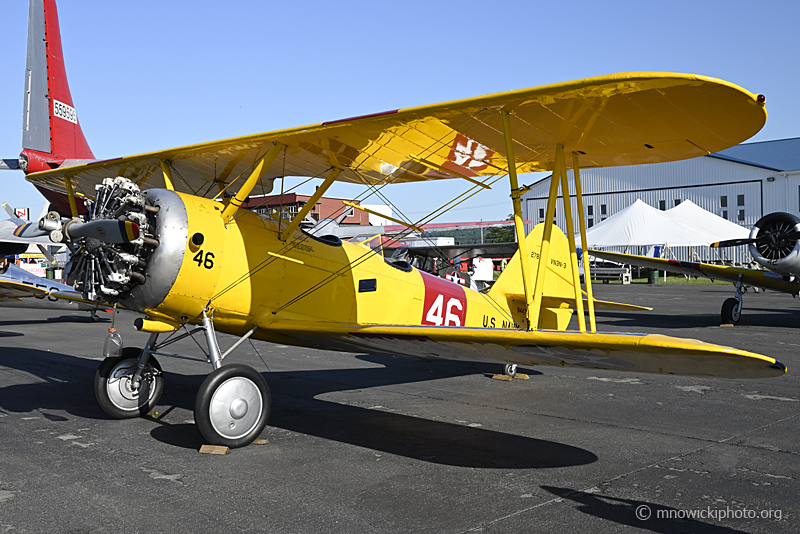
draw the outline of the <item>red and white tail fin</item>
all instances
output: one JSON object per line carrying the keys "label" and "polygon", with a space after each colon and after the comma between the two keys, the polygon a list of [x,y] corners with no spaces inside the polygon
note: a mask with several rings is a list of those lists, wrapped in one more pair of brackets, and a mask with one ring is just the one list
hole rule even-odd
{"label": "red and white tail fin", "polygon": [[[22,152],[20,156],[19,165],[26,174],[48,170],[62,166],[90,161],[95,159],[81,128],[71,95],[65,69],[56,4],[55,0],[30,0],[29,9],[23,124]],[[39,188],[60,212],[66,205],[62,195]]]}

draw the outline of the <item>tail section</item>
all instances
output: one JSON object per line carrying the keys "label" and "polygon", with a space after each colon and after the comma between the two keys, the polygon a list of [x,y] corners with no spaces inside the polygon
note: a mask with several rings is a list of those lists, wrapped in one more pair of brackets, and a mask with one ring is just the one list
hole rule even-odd
{"label": "tail section", "polygon": [[[63,57],[57,10],[55,0],[30,0],[29,7],[28,33],[24,96],[22,152],[19,159],[20,168],[28,174],[88,161],[95,159],[82,131],[69,89]],[[69,213],[69,208],[64,195],[38,188],[58,211]]]}
{"label": "tail section", "polygon": [[[548,268],[545,275],[542,305],[538,328],[550,330],[566,330],[575,307],[575,296],[568,241],[566,236],[557,226],[553,226],[550,244]],[[487,294],[500,305],[508,307],[517,326],[526,325],[526,309],[519,250],[512,258]],[[531,280],[535,279],[538,268],[544,225],[539,223],[526,237],[527,250],[530,256],[527,260]]]}

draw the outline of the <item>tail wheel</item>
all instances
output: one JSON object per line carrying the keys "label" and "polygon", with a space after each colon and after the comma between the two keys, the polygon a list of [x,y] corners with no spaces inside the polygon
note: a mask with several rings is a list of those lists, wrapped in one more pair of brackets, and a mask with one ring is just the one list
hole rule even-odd
{"label": "tail wheel", "polygon": [[138,387],[133,386],[132,379],[136,371],[141,349],[129,347],[123,349],[121,356],[108,358],[103,361],[95,374],[94,385],[95,397],[100,408],[109,416],[116,419],[124,419],[137,417],[149,413],[156,405],[163,391],[164,380],[161,368],[158,362],[154,357],[150,357],[139,381]]}
{"label": "tail wheel", "polygon": [[266,381],[259,373],[249,366],[238,364],[231,364],[219,368],[210,374],[201,385],[196,398],[194,415],[196,424],[202,436],[209,444],[226,446],[232,448],[246,446],[259,436],[266,425],[271,409],[271,395]]}
{"label": "tail wheel", "polygon": [[517,364],[504,364],[503,369],[503,373],[504,375],[512,377],[512,378],[516,375],[517,371]]}
{"label": "tail wheel", "polygon": [[721,312],[721,316],[722,324],[738,324],[741,317],[741,310],[738,299],[734,298],[729,298],[724,301]]}

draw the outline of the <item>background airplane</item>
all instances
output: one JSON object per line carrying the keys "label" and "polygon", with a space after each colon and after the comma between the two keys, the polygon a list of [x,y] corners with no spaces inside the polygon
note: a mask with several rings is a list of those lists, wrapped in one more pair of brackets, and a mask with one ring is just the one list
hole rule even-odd
{"label": "background airplane", "polygon": [[763,217],[752,227],[749,238],[729,240],[711,244],[715,248],[749,245],[749,251],[754,261],[767,270],[761,270],[730,266],[664,259],[602,251],[590,251],[591,255],[605,260],[688,275],[732,282],[736,286],[735,296],[724,300],[721,311],[721,320],[723,324],[737,324],[742,316],[743,296],[749,286],[788,293],[796,297],[800,291],[800,218],[790,213],[776,212]]}
{"label": "background airplane", "polygon": [[[11,218],[0,220],[0,307],[15,307],[49,309],[69,311],[88,311],[92,321],[98,321],[97,311],[107,307],[86,300],[70,286],[55,280],[41,277],[27,271],[13,263],[13,256],[23,254],[31,244],[36,244],[49,263],[55,262],[52,252],[58,253],[59,249],[67,250],[65,246],[54,244],[48,237],[28,238],[19,237],[23,230],[36,224],[18,217],[5,202],[2,206]],[[39,216],[47,212],[50,204],[46,203]]]}

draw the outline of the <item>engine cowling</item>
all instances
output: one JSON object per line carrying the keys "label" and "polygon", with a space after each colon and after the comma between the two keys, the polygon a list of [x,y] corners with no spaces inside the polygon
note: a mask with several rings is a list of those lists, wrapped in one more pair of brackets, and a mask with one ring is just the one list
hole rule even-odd
{"label": "engine cowling", "polygon": [[800,231],[800,218],[790,213],[776,212],[762,217],[753,227],[750,234],[750,239],[759,239],[749,245],[749,251],[755,261],[771,270],[786,276],[800,276],[800,240],[786,238],[791,232]]}

